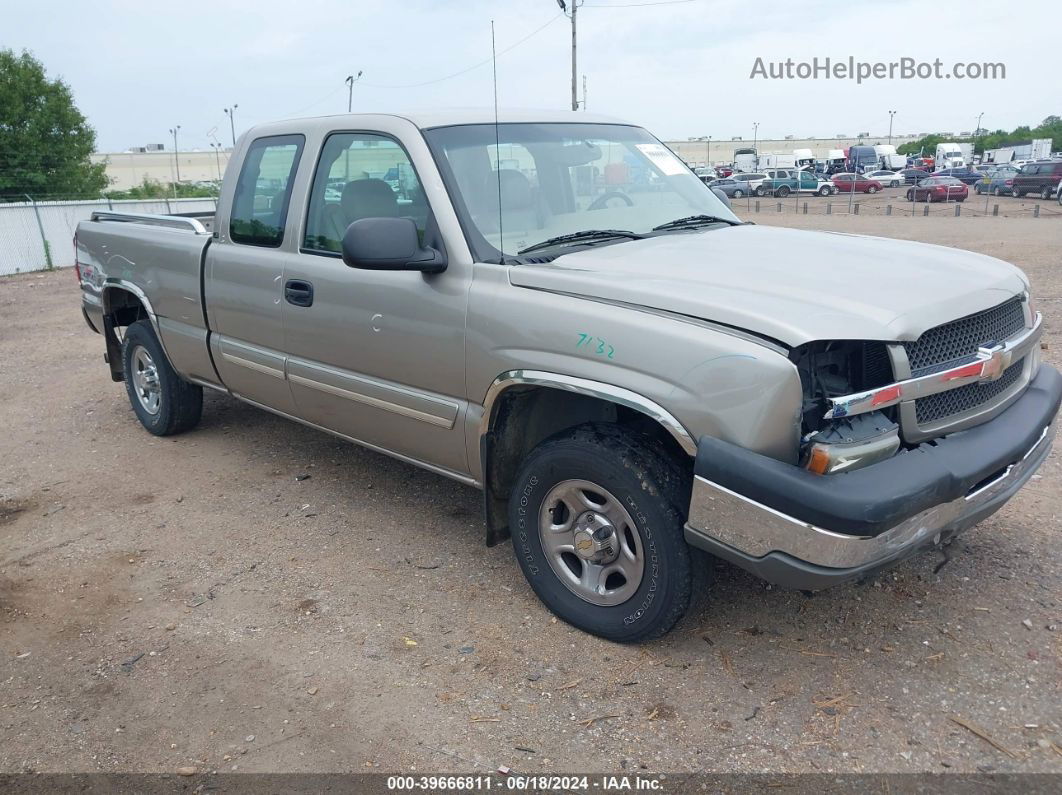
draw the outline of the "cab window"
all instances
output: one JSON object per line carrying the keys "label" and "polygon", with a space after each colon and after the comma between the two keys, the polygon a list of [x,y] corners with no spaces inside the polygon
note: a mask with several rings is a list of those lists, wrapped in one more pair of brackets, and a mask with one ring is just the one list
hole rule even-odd
{"label": "cab window", "polygon": [[276,247],[282,244],[292,184],[304,143],[304,137],[300,135],[264,137],[253,141],[249,147],[240,172],[230,213],[229,235],[233,242],[250,245]]}
{"label": "cab window", "polygon": [[423,235],[428,217],[428,204],[408,154],[397,141],[384,135],[368,133],[335,133],[326,138],[311,188],[303,246],[306,251],[340,253],[342,239],[348,226],[359,219],[382,217],[409,217],[416,223],[419,232]]}

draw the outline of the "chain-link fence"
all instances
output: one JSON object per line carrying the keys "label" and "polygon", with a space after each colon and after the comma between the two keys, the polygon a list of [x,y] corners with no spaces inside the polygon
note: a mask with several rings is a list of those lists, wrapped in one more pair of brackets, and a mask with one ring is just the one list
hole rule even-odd
{"label": "chain-link fence", "polygon": [[0,275],[73,265],[73,236],[79,221],[88,219],[93,211],[108,210],[143,213],[166,214],[216,210],[216,200],[212,198],[135,200],[111,200],[104,198],[89,200],[59,200],[37,201],[29,197],[23,202],[0,203]]}
{"label": "chain-link fence", "polygon": [[974,194],[962,202],[914,202],[906,200],[902,190],[889,194],[849,196],[845,194],[826,197],[792,194],[785,197],[753,196],[731,199],[732,208],[741,216],[761,214],[852,215],[981,217],[1062,219],[1062,206],[1055,199],[1043,200],[1030,197],[1000,197]]}

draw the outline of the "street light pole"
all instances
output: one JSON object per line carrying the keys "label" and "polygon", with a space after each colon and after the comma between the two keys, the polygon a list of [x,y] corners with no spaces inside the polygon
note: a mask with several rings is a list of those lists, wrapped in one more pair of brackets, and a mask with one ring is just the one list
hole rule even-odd
{"label": "street light pole", "polygon": [[169,130],[173,137],[174,141],[175,167],[176,169],[176,183],[180,184],[179,160],[178,137],[178,132],[182,126],[177,125]]}
{"label": "street light pole", "polygon": [[360,69],[355,77],[355,75],[348,75],[345,80],[348,86],[348,113],[352,112],[352,92],[354,83],[362,77],[362,72]]}
{"label": "street light pole", "polygon": [[756,160],[756,167],[758,171],[759,165],[760,160],[757,146],[758,136],[758,129],[759,123],[754,121],[753,125],[754,129],[754,144],[753,148]]}
{"label": "street light pole", "polygon": [[893,110],[888,110],[890,120],[889,125],[889,129],[888,142],[891,146],[891,142],[893,127],[893,118],[897,111]]}
{"label": "street light pole", "polygon": [[220,142],[211,142],[210,145],[214,150],[215,152],[218,180],[220,182],[222,178],[220,162],[220,150],[221,146]]}
{"label": "street light pole", "polygon": [[234,104],[231,108],[225,108],[223,109],[230,119],[230,125],[233,147],[235,147],[236,139],[234,125],[234,113],[236,108],[238,108],[238,104]]}
{"label": "street light pole", "polygon": [[978,117],[974,132],[974,150],[976,154],[976,147],[977,141],[981,127],[981,121],[985,112],[981,112]]}

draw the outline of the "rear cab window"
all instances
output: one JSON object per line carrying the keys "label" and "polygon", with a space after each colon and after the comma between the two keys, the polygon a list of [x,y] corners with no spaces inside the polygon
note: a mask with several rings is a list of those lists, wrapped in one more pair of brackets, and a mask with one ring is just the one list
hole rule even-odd
{"label": "rear cab window", "polygon": [[234,243],[278,248],[282,244],[292,185],[305,140],[303,135],[283,135],[260,138],[252,142],[245,156],[236,187],[230,214],[229,236]]}

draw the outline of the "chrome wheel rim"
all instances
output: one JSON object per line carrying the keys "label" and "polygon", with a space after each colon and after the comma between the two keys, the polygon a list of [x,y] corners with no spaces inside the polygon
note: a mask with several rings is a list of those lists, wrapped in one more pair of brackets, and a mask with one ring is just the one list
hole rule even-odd
{"label": "chrome wheel rim", "polygon": [[157,414],[160,408],[161,398],[161,390],[157,368],[150,353],[142,346],[138,345],[134,349],[131,356],[132,368],[132,379],[134,391],[142,408],[151,415]]}
{"label": "chrome wheel rim", "polygon": [[540,509],[539,524],[540,541],[550,566],[556,576],[570,591],[583,600],[599,606],[617,606],[630,599],[637,591],[644,575],[645,553],[639,530],[628,512],[611,492],[587,480],[566,480],[555,485],[547,494]]}

